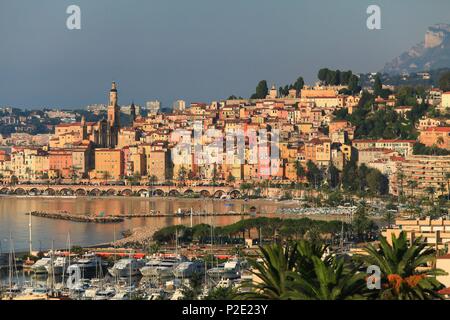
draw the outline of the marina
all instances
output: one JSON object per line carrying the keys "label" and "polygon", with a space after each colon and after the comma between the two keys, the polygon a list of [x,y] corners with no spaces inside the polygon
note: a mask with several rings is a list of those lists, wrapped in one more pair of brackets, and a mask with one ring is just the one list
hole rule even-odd
{"label": "marina", "polygon": [[202,295],[206,296],[212,289],[219,287],[232,287],[238,290],[245,290],[240,285],[243,280],[252,278],[246,260],[235,256],[218,263],[221,257],[217,256],[215,260],[209,261],[201,257],[191,259],[175,253],[167,254],[140,255],[136,256],[130,253],[128,257],[115,259],[103,258],[96,252],[86,252],[80,255],[75,255],[68,252],[50,252],[35,262],[29,270],[10,261],[8,268],[3,271],[0,286],[0,299],[9,300],[128,300],[133,299],[156,300],[175,300],[183,297],[184,290],[188,290],[192,284],[191,279],[196,278],[201,279]]}

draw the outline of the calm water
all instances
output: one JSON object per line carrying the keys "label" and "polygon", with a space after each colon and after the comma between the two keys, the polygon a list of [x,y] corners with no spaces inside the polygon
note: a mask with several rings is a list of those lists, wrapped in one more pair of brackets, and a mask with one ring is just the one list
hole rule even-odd
{"label": "calm water", "polygon": [[[255,206],[258,213],[272,214],[281,204],[268,201],[258,201],[252,202],[203,199],[133,198],[89,198],[85,197],[65,199],[61,198],[34,198],[0,197],[0,252],[9,252],[9,238],[10,232],[16,252],[28,250],[28,216],[24,214],[31,211],[59,212],[64,211],[77,214],[100,214],[111,215],[148,212],[154,210],[164,213],[175,213],[179,208],[187,210],[191,208],[196,212],[249,212],[250,206]],[[162,227],[175,224],[190,224],[190,218],[165,217],[161,218],[143,218],[127,219],[121,224],[98,224],[80,223],[33,217],[32,222],[33,227],[32,238],[34,250],[51,248],[53,240],[55,248],[65,248],[67,243],[67,237],[70,232],[71,245],[88,246],[112,241],[116,234],[116,239],[120,238],[122,231],[142,226],[153,226]],[[231,224],[243,218],[237,216],[194,217],[193,223],[212,223],[217,226]]]}

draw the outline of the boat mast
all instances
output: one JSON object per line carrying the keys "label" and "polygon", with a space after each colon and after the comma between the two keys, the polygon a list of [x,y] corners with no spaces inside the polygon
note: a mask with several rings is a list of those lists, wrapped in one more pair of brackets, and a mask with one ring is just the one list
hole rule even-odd
{"label": "boat mast", "polygon": [[12,236],[10,231],[9,243],[10,243],[9,261],[9,293],[11,299],[12,297],[12,286],[13,268],[13,264],[12,243]]}
{"label": "boat mast", "polygon": [[192,230],[193,226],[193,210],[191,206],[190,215],[190,227]]}
{"label": "boat mast", "polygon": [[54,292],[54,286],[55,276],[54,267],[55,269],[54,260],[54,240],[52,240],[52,244],[51,259],[50,263],[51,269],[51,293],[53,296]]}
{"label": "boat mast", "polygon": [[175,247],[176,256],[178,256],[178,228],[176,228],[176,249]]}
{"label": "boat mast", "polygon": [[32,215],[30,212],[29,217],[29,253],[31,257],[32,254]]}

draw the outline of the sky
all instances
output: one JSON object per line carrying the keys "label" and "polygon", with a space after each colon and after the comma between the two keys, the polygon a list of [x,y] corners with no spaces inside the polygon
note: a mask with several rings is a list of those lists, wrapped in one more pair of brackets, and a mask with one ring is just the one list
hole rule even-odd
{"label": "sky", "polygon": [[[307,83],[315,83],[318,69],[326,67],[357,72],[374,72],[382,69],[385,64],[423,39],[427,28],[437,23],[450,23],[450,0],[192,0],[0,0],[0,105],[27,108],[55,107],[64,108],[81,108],[92,103],[106,103],[112,80],[118,82],[119,104],[137,103],[142,105],[149,100],[159,99],[166,108],[175,100],[182,99],[192,103],[224,99],[231,95],[249,97],[254,91],[259,80],[264,79],[278,87],[293,83],[298,76],[303,76]],[[369,30],[366,25],[368,5],[380,5],[382,30]],[[78,5],[81,10],[81,30],[69,30],[66,26],[67,15],[66,10],[69,5]]]}

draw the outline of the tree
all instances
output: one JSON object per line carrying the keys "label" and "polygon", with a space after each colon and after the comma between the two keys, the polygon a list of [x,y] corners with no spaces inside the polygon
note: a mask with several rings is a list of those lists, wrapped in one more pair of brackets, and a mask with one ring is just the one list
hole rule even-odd
{"label": "tree", "polygon": [[392,235],[392,244],[389,244],[385,237],[381,237],[379,247],[370,244],[364,249],[367,254],[360,257],[367,266],[375,265],[380,268],[382,275],[381,281],[382,285],[379,297],[383,299],[414,300],[426,300],[443,299],[437,291],[445,287],[436,280],[435,276],[445,274],[442,270],[428,268],[428,263],[435,261],[435,250],[427,245],[421,238],[414,239],[410,245],[405,232],[401,232],[399,236]]}
{"label": "tree", "polygon": [[314,186],[314,188],[318,188],[321,184],[323,177],[322,178],[322,173],[315,163],[314,164],[310,159],[307,163],[307,178],[310,185]]}
{"label": "tree", "polygon": [[323,68],[319,70],[318,74],[318,78],[321,82],[325,82],[327,78],[327,76],[330,70],[327,68]]}
{"label": "tree", "polygon": [[251,99],[265,99],[268,94],[268,88],[267,81],[265,80],[263,80],[259,82],[256,88],[256,92],[251,97]]}
{"label": "tree", "polygon": [[339,184],[339,176],[340,172],[339,171],[334,165],[335,164],[331,164],[328,169],[328,183],[331,189],[332,188],[336,188]]}
{"label": "tree", "polygon": [[274,300],[289,299],[292,294],[290,285],[291,285],[289,276],[294,270],[297,257],[297,250],[296,246],[288,243],[284,246],[277,244],[260,247],[260,255],[263,262],[258,262],[255,260],[250,260],[250,263],[254,269],[253,273],[261,280],[256,283],[249,283],[248,286],[251,290],[251,292],[244,295],[244,299],[257,299]]}
{"label": "tree", "polygon": [[305,83],[303,77],[299,77],[295,82],[293,85],[293,88],[297,91],[298,95],[303,88]]}
{"label": "tree", "polygon": [[447,172],[445,177],[447,185],[448,197],[447,201],[448,200],[450,200],[450,173],[448,172]]}
{"label": "tree", "polygon": [[236,179],[233,175],[234,174],[230,173],[227,178],[226,182],[229,184],[233,184],[234,183]]}
{"label": "tree", "polygon": [[375,76],[373,88],[375,97],[376,96],[382,96],[383,92],[381,91],[383,90],[382,85],[380,74],[378,74]]}
{"label": "tree", "polygon": [[443,73],[439,80],[439,88],[445,92],[448,91],[450,91],[450,72]]}
{"label": "tree", "polygon": [[361,91],[361,87],[359,84],[359,80],[358,76],[354,75],[353,74],[350,78],[348,85],[348,88],[351,92],[351,94],[355,94]]}
{"label": "tree", "polygon": [[300,274],[295,274],[292,286],[294,290],[290,298],[305,300],[364,300],[368,295],[367,285],[365,279],[366,275],[363,273],[358,273],[355,266],[345,263],[344,258],[332,258],[328,263],[317,256],[312,256],[313,266],[313,276],[307,277]]}
{"label": "tree", "polygon": [[431,186],[430,186],[426,188],[425,187],[425,192],[430,196],[430,200],[433,202],[434,202],[435,188]]}
{"label": "tree", "polygon": [[199,296],[202,292],[202,275],[199,273],[194,273],[190,279],[189,280],[189,284],[188,286],[184,285],[182,288],[182,292],[183,296],[182,300],[198,300]]}
{"label": "tree", "polygon": [[215,186],[217,185],[217,182],[220,177],[219,172],[217,169],[217,167],[214,163],[211,175],[212,181],[212,185]]}
{"label": "tree", "polygon": [[377,229],[376,225],[368,216],[366,205],[363,201],[359,206],[354,215],[353,221],[352,223],[352,227],[357,236],[358,240],[365,240],[367,237],[367,233],[371,232]]}
{"label": "tree", "polygon": [[237,295],[238,294],[236,289],[235,289],[231,286],[227,287],[216,287],[211,290],[205,298],[205,300],[222,300],[220,301],[227,300],[233,300]]}
{"label": "tree", "polygon": [[415,197],[414,196],[414,189],[418,187],[418,183],[417,182],[413,180],[409,180],[407,183],[408,187],[410,188],[411,194],[411,198]]}
{"label": "tree", "polygon": [[288,242],[284,245],[276,244],[269,246],[260,247],[262,262],[258,262],[254,259],[250,260],[255,276],[259,278],[258,282],[247,284],[251,291],[242,295],[244,299],[291,299],[314,300],[329,300],[364,299],[367,292],[365,279],[365,274],[356,272],[356,266],[345,263],[343,259],[326,254],[327,247],[319,242],[301,240],[297,242]]}
{"label": "tree", "polygon": [[187,169],[183,166],[179,169],[178,174],[178,180],[180,185],[184,185],[188,174]]}
{"label": "tree", "polygon": [[297,180],[299,180],[299,181],[304,177],[306,176],[306,173],[304,168],[299,160],[296,160],[295,165]]}
{"label": "tree", "polygon": [[383,216],[383,220],[387,223],[387,227],[390,228],[394,224],[396,216],[395,212],[391,209],[386,208],[386,210]]}
{"label": "tree", "polygon": [[109,171],[104,171],[102,175],[103,181],[104,179],[105,184],[107,184],[109,179],[111,178],[111,173],[110,175]]}

